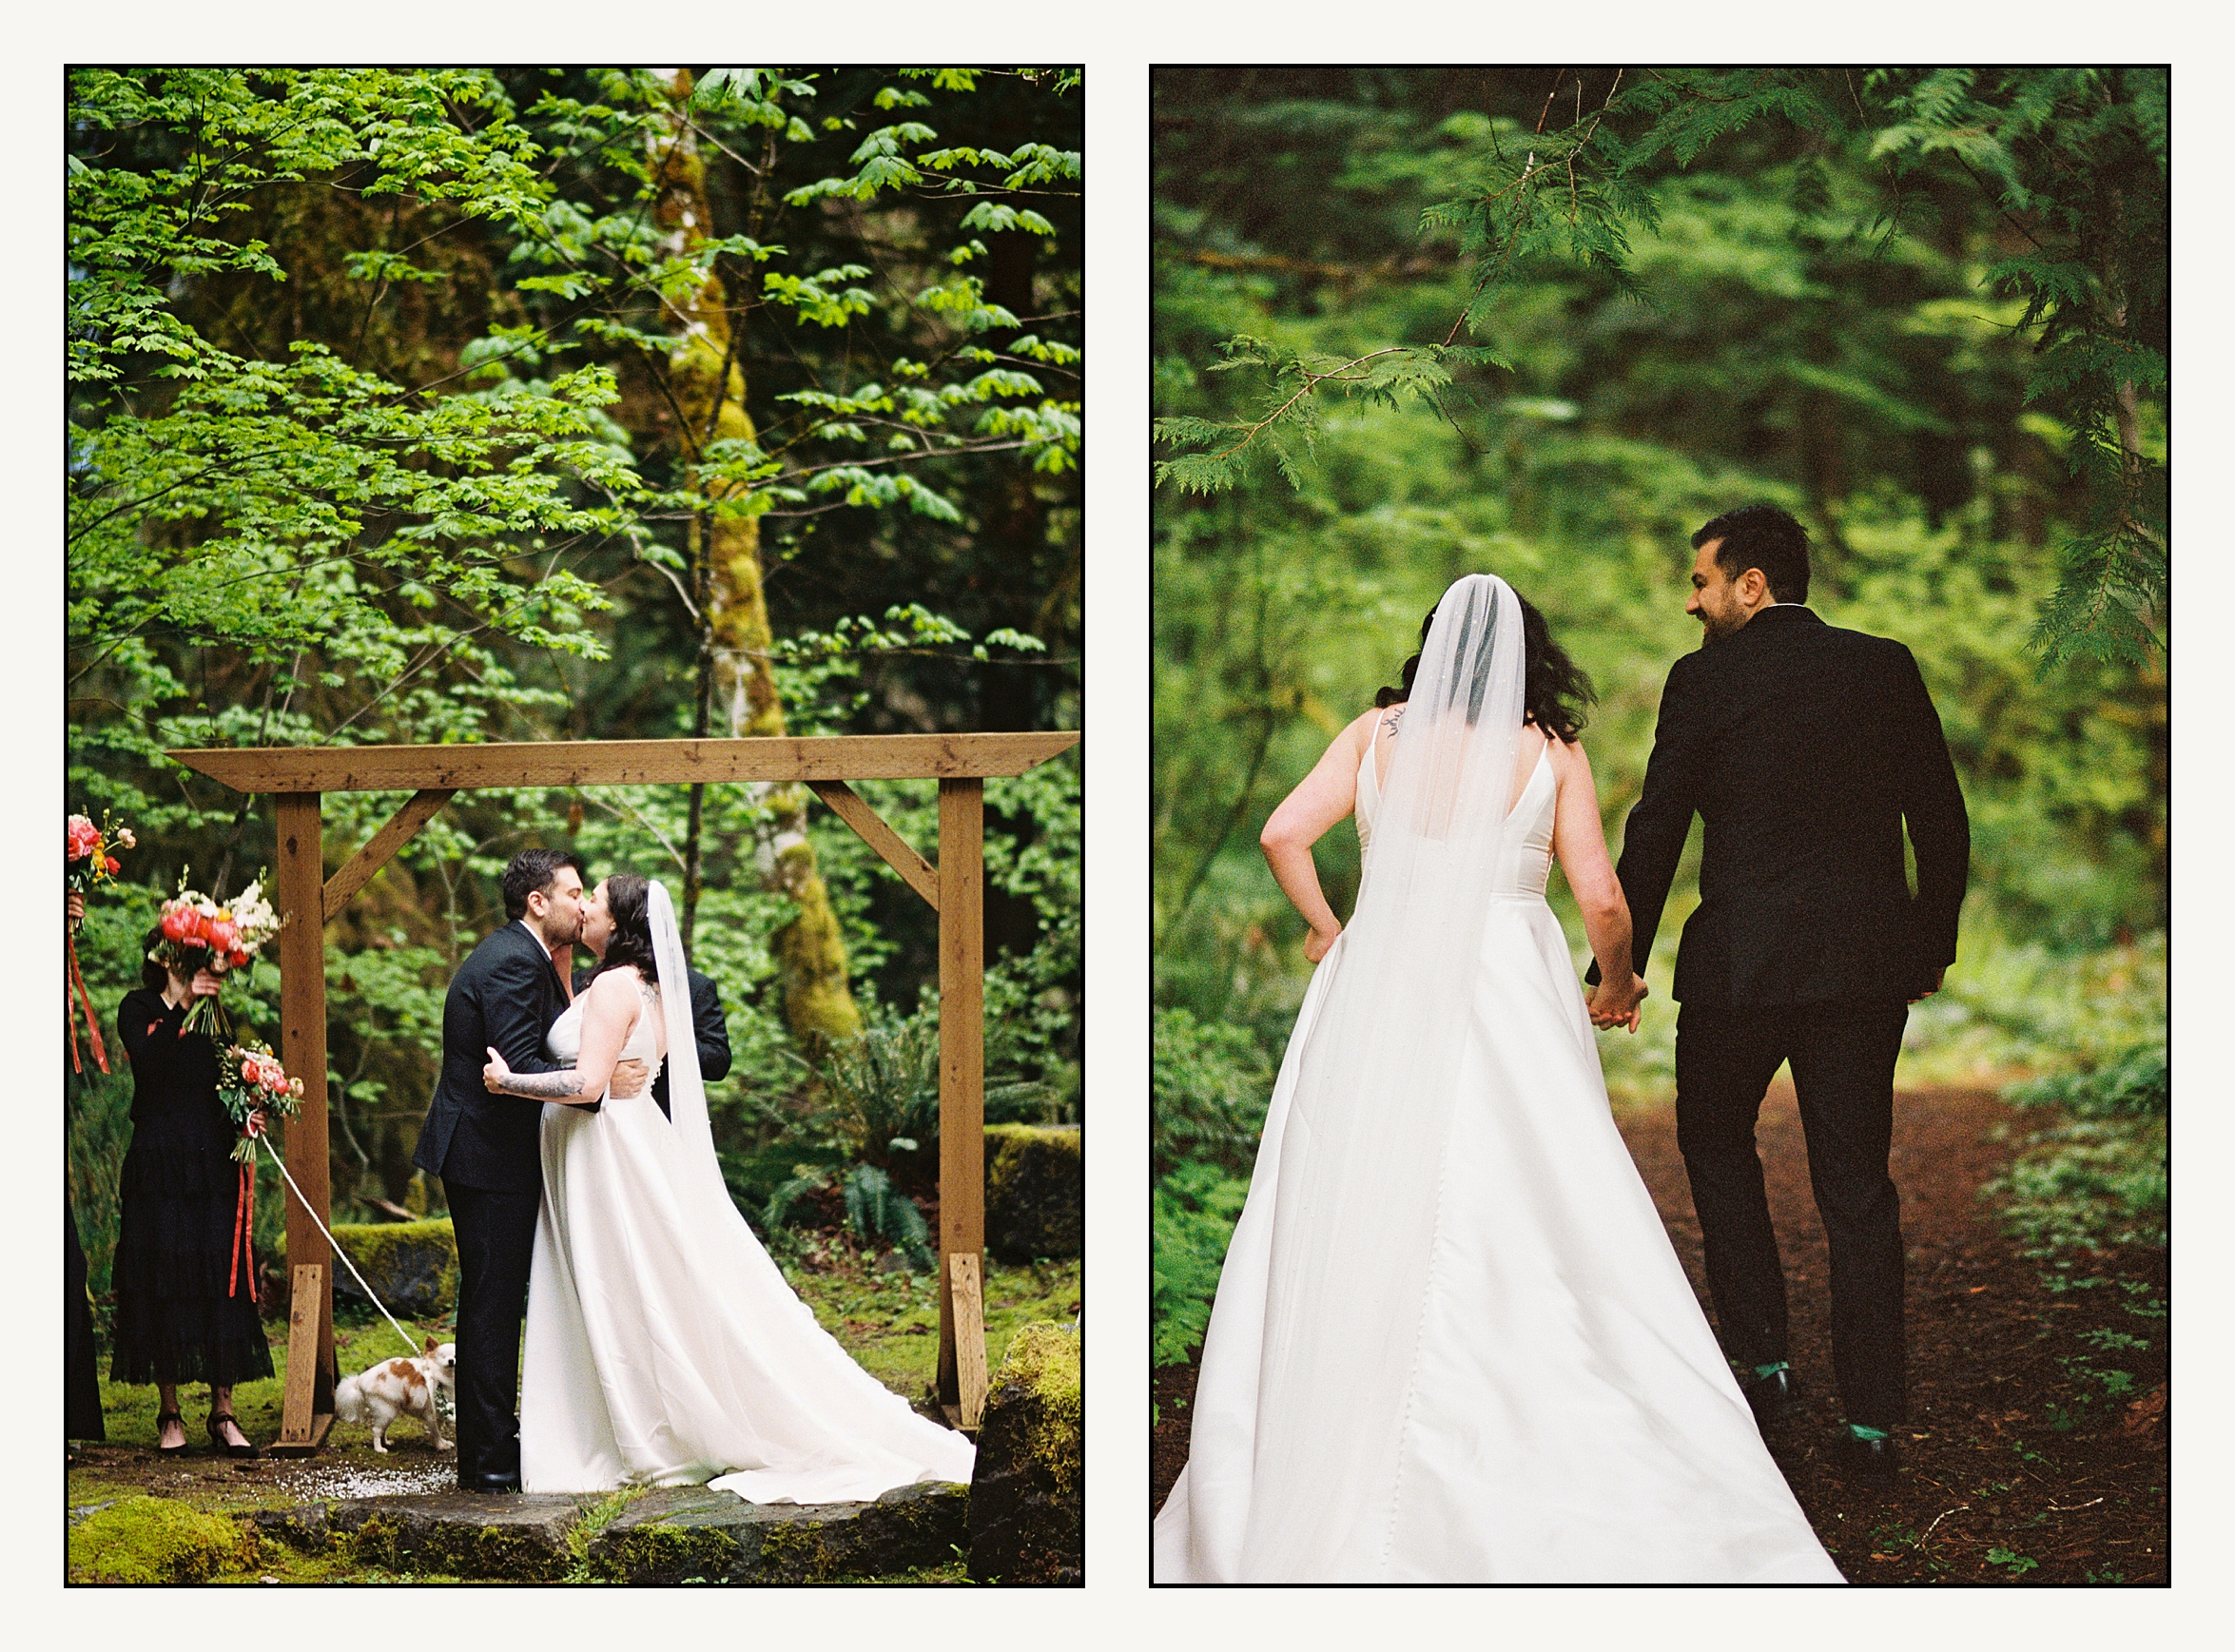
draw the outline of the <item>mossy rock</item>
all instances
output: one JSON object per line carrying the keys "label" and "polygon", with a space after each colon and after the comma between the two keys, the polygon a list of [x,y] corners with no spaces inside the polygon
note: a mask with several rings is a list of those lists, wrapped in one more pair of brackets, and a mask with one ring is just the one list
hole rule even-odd
{"label": "mossy rock", "polygon": [[996,1123],[985,1127],[985,1234],[987,1249],[998,1258],[1008,1263],[1080,1255],[1083,1236],[1083,1171],[1080,1130],[1074,1128]]}
{"label": "mossy rock", "polygon": [[235,1522],[165,1498],[141,1496],[124,1500],[93,1513],[68,1535],[68,1582],[157,1584],[203,1582],[241,1555],[258,1540]]}
{"label": "mossy rock", "polygon": [[634,1503],[590,1540],[587,1548],[588,1570],[597,1580],[668,1584],[691,1580],[776,1584],[899,1574],[945,1565],[968,1539],[968,1491],[959,1485],[922,1483],[890,1489],[872,1502],[809,1506],[751,1504],[729,1492],[691,1487],[655,1490]]}
{"label": "mossy rock", "polygon": [[1019,1330],[989,1392],[980,1432],[969,1505],[971,1577],[981,1582],[1078,1584],[1083,1581],[1083,1422],[1079,1339],[1068,1327],[1041,1322]]}
{"label": "mossy rock", "polygon": [[554,1581],[565,1577],[573,1562],[568,1534],[593,1499],[567,1495],[534,1494],[478,1499],[450,1493],[399,1495],[337,1502],[328,1508],[324,1524],[331,1545],[359,1565],[401,1571],[517,1582]]}
{"label": "mossy rock", "polygon": [[[335,1239],[390,1311],[403,1317],[425,1318],[446,1313],[455,1306],[459,1279],[453,1223],[446,1217],[403,1223],[339,1224],[333,1230]],[[345,1264],[335,1263],[335,1290],[340,1298],[364,1302],[364,1293]]]}

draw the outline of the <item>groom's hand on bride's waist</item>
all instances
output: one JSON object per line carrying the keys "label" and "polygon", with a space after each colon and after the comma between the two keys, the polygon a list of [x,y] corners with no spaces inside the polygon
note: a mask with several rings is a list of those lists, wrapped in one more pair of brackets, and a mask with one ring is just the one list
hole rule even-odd
{"label": "groom's hand on bride's waist", "polygon": [[629,1098],[642,1094],[646,1087],[648,1077],[648,1070],[644,1063],[634,1059],[627,1059],[615,1064],[607,1091],[614,1098]]}

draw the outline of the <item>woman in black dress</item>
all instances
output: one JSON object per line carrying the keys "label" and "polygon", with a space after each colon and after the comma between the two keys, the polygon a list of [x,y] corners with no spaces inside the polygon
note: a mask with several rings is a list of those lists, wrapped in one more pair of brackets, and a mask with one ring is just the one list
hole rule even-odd
{"label": "woman in black dress", "polygon": [[[216,1096],[218,1051],[208,1037],[182,1031],[189,1003],[220,990],[219,977],[204,969],[187,981],[148,961],[140,989],[126,995],[119,1010],[119,1032],[134,1071],[133,1137],[122,1170],[120,1233],[113,1264],[115,1350],[112,1381],[159,1385],[159,1451],[183,1452],[186,1436],[177,1399],[178,1384],[200,1380],[210,1385],[209,1429],[213,1446],[237,1458],[258,1455],[232,1416],[230,1398],[234,1383],[274,1374],[251,1281],[253,1262],[240,1255],[237,1230],[240,1169],[229,1154],[239,1133]],[[162,942],[160,931],[149,932],[148,950]]]}
{"label": "woman in black dress", "polygon": [[[97,1365],[97,1353],[87,1287],[87,1270],[66,1178],[66,1256],[65,1439],[100,1441],[106,1438]],[[73,936],[84,918],[84,895],[75,890],[66,893],[66,935]],[[75,1072],[66,1079],[68,1103],[73,1109],[85,1080]]]}

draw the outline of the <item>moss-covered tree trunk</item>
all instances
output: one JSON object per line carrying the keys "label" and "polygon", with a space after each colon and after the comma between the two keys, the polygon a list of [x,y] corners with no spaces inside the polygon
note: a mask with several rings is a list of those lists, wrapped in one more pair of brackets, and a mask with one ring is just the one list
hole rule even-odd
{"label": "moss-covered tree trunk", "polygon": [[[768,657],[772,638],[762,577],[757,519],[722,507],[730,485],[714,481],[704,490],[712,503],[696,531],[695,557],[704,559],[702,636],[710,649],[711,702],[717,720],[725,713],[732,736],[782,736],[787,731]],[[787,1021],[794,1038],[810,1052],[859,1033],[862,1021],[850,991],[845,946],[806,831],[807,793],[796,785],[768,790],[769,825],[759,847],[764,878],[792,900],[797,915],[773,936]],[[710,441],[750,440],[755,433],[745,404],[744,369],[733,357],[726,286],[718,271],[711,268],[698,292],[673,304],[686,325],[670,353],[667,371],[687,457],[694,460]],[[712,223],[703,162],[684,114],[692,78],[686,68],[673,77],[673,120],[653,159],[661,185],[655,219],[678,253],[706,242]]]}

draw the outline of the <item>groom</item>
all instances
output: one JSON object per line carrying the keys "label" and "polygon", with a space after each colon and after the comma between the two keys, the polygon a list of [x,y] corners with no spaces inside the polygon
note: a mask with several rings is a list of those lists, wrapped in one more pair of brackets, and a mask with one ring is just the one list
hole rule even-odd
{"label": "groom", "polygon": [[[515,1072],[549,1072],[559,1066],[545,1055],[545,1038],[571,998],[552,962],[553,947],[577,940],[582,922],[582,861],[568,850],[531,847],[514,856],[501,880],[508,923],[482,941],[457,973],[445,997],[441,1076],[413,1158],[418,1168],[441,1177],[454,1227],[459,1265],[456,1391],[458,1484],[462,1489],[499,1492],[519,1490],[517,1392],[520,1338],[542,1182],[539,1147],[541,1102],[489,1092],[481,1080],[488,1048],[494,1045]],[[643,1070],[634,1063],[634,1083],[617,1067],[614,1094],[640,1089]]]}
{"label": "groom", "polygon": [[[1968,816],[1937,716],[1911,651],[1898,642],[1829,626],[1805,605],[1810,574],[1807,534],[1786,511],[1752,504],[1721,515],[1696,532],[1688,610],[1706,631],[1701,649],[1678,660],[1668,675],[1642,797],[1629,815],[1617,873],[1632,912],[1634,968],[1642,973],[1695,811],[1705,826],[1698,908],[1684,926],[1676,967],[1678,1132],[1699,1216],[1720,1337],[1759,1418],[1775,1422],[1793,1406],[1785,1287],[1753,1132],[1768,1081],[1789,1060],[1804,1131],[1813,1190],[1830,1247],[1834,1374],[1848,1426],[1838,1444],[1846,1467],[1871,1479],[1894,1473],[1893,1425],[1904,1420],[1903,1254],[1897,1193],[1888,1174],[1894,1073],[1909,1005],[1936,991],[1954,954],[1969,858]],[[1903,826],[1914,853],[1915,894],[1904,879]]]}

